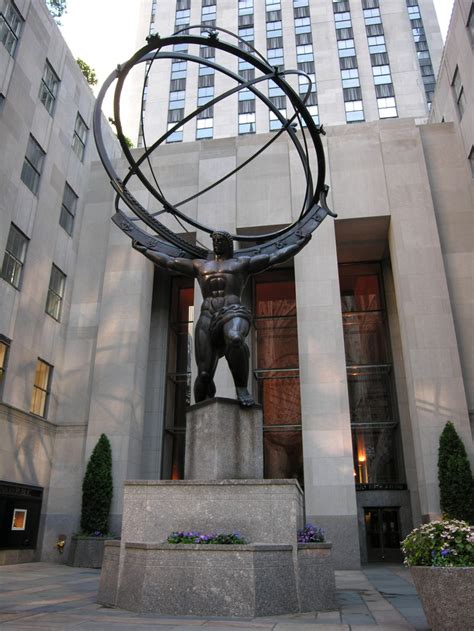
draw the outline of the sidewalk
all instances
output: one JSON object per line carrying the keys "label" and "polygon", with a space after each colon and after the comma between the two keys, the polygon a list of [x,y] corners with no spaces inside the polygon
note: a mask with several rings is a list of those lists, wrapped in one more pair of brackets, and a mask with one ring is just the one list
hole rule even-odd
{"label": "sidewalk", "polygon": [[181,631],[191,631],[195,628],[217,631],[311,631],[369,631],[377,629],[387,631],[428,630],[427,623],[407,569],[397,565],[376,565],[363,567],[363,571],[336,571],[338,611],[249,619],[235,619],[173,618],[146,614],[138,615],[127,611],[103,607],[95,603],[100,571],[49,563],[35,563],[0,567],[0,630],[30,631],[34,628],[54,631],[61,629],[131,631]]}

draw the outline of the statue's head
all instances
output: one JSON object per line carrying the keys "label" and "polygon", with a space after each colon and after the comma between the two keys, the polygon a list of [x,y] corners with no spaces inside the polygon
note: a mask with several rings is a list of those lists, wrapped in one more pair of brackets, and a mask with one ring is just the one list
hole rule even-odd
{"label": "statue's head", "polygon": [[215,254],[227,258],[232,258],[234,253],[233,242],[232,236],[228,232],[224,231],[215,231],[210,234],[213,241],[213,249]]}

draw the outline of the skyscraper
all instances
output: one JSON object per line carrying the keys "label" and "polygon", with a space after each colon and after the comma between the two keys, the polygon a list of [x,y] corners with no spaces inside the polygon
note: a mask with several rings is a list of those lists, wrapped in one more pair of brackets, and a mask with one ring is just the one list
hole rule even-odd
{"label": "skyscraper", "polygon": [[[431,102],[442,49],[442,41],[432,0],[351,0],[177,0],[173,2],[150,0],[140,9],[149,14],[149,32],[164,36],[192,25],[202,24],[211,29],[216,26],[230,30],[267,56],[271,63],[281,69],[297,68],[308,74],[313,82],[308,104],[315,120],[325,126],[398,117],[427,118]],[[176,60],[158,63],[149,73],[143,93],[142,112],[145,133],[153,137],[229,87],[227,78],[194,63]],[[243,91],[231,101],[211,108],[168,138],[168,142],[191,141],[195,139],[228,137],[240,134],[263,133],[277,129],[280,123],[251,92]],[[289,105],[278,87],[268,82],[262,89],[285,116]],[[143,139],[137,111],[127,127],[141,146]],[[234,59],[235,70],[246,79],[253,78],[255,70]],[[303,94],[308,89],[307,82],[301,77],[292,84]],[[203,47],[201,53],[211,57],[213,49]],[[143,72],[135,77],[136,85],[143,79]]]}

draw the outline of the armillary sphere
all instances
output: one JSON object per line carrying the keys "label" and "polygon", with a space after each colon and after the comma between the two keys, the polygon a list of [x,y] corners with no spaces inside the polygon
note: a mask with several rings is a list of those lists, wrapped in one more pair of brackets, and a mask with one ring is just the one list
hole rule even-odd
{"label": "armillary sphere", "polygon": [[[118,66],[105,81],[98,96],[94,112],[94,136],[100,158],[116,192],[114,222],[134,240],[150,249],[185,258],[207,258],[210,251],[198,244],[193,244],[164,225],[160,219],[165,213],[174,216],[181,228],[180,232],[197,229],[210,234],[219,226],[207,226],[186,215],[181,208],[187,203],[217,186],[243,168],[262,153],[284,133],[288,134],[296,149],[306,180],[306,185],[302,209],[295,222],[271,233],[261,234],[231,235],[235,241],[244,242],[235,253],[236,257],[268,252],[288,245],[314,230],[328,214],[335,217],[326,204],[328,188],[325,184],[325,160],[321,137],[324,132],[321,126],[315,124],[306,104],[311,93],[312,82],[310,76],[299,70],[285,70],[273,65],[249,43],[225,29],[195,24],[164,38],[154,34],[147,38],[147,44],[123,64]],[[242,90],[248,90],[263,102],[281,123],[281,127],[250,157],[215,182],[186,199],[173,203],[166,198],[159,184],[159,174],[151,164],[150,157],[171,135],[207,109]],[[120,100],[125,81],[131,70],[139,64],[146,64],[144,87],[153,63],[161,60],[179,60],[205,66],[234,80],[235,86],[211,99],[177,122],[148,147],[143,127],[143,111],[141,117],[145,150],[137,158],[132,154],[123,133],[120,112]],[[103,118],[100,111],[105,96],[114,81],[114,123],[122,150],[130,166],[124,178],[118,175],[107,153],[102,132]],[[272,82],[286,95],[294,110],[293,116],[286,118],[260,88],[266,82]],[[159,210],[151,212],[142,206],[127,187],[132,177],[137,177],[159,204]],[[215,62],[215,50],[225,52],[245,63],[246,68],[254,68],[256,72],[246,73],[244,77]],[[305,77],[307,92],[301,97],[285,79],[290,75]],[[145,165],[151,170],[151,178],[145,175],[141,169]],[[121,208],[121,201],[131,211],[132,216]],[[314,162],[317,163],[317,177],[313,176]],[[188,52],[190,46],[198,51],[197,55]]]}

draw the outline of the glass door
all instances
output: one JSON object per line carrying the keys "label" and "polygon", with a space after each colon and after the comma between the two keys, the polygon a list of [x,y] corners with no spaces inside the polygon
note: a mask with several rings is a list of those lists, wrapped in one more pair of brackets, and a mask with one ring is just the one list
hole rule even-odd
{"label": "glass door", "polygon": [[400,562],[402,558],[400,547],[399,509],[395,507],[384,507],[380,508],[365,508],[364,512],[368,560],[370,562],[378,561],[393,562]]}

